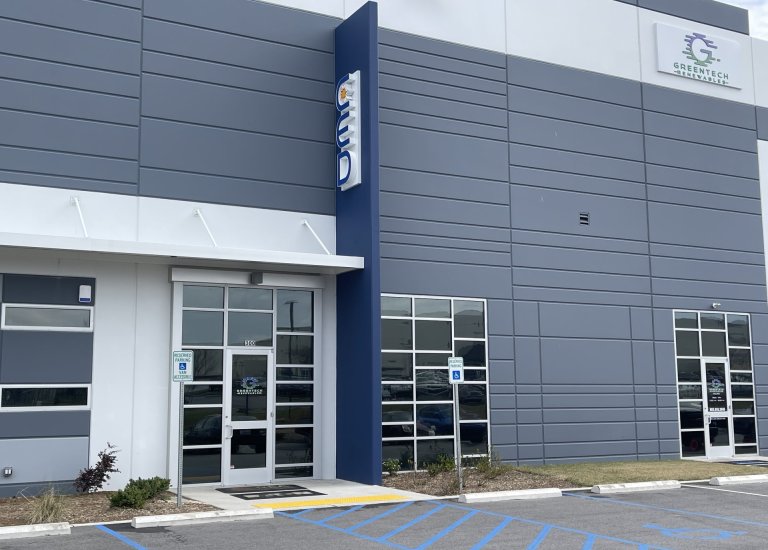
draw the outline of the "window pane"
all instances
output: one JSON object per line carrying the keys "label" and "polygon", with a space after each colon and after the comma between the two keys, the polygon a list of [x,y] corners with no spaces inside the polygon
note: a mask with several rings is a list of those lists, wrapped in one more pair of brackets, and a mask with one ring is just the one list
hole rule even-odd
{"label": "window pane", "polygon": [[488,454],[488,435],[486,423],[462,423],[460,426],[460,434],[462,455],[467,455]]}
{"label": "window pane", "polygon": [[701,385],[694,385],[682,384],[678,386],[679,396],[680,399],[702,399],[702,389]]}
{"label": "window pane", "polygon": [[188,311],[184,311],[182,321],[182,345],[187,346],[194,346],[198,345],[207,346],[219,346],[223,345],[223,312]]}
{"label": "window pane", "polygon": [[413,401],[413,384],[382,384],[382,401]]}
{"label": "window pane", "polygon": [[229,312],[228,317],[228,344],[231,346],[272,346],[272,314],[268,313],[234,312]]}
{"label": "window pane", "polygon": [[681,432],[682,452],[682,457],[704,456],[705,450],[704,431],[695,431],[691,432]]}
{"label": "window pane", "polygon": [[702,312],[700,315],[701,329],[716,329],[725,330],[725,319],[724,314],[718,313],[711,313]]}
{"label": "window pane", "polygon": [[313,380],[313,375],[314,369],[297,367],[293,368],[289,367],[276,367],[276,378],[278,381],[299,380]]}
{"label": "window pane", "polygon": [[464,369],[464,378],[466,382],[479,381],[486,381],[486,369]]}
{"label": "window pane", "polygon": [[382,437],[386,438],[403,437],[413,437],[414,434],[413,429],[413,424],[405,424],[401,425],[386,425],[382,426]]}
{"label": "window pane", "polygon": [[281,364],[314,364],[314,336],[310,335],[277,335],[276,358],[276,363]]}
{"label": "window pane", "polygon": [[276,384],[276,402],[280,403],[293,402],[313,402],[313,384]]}
{"label": "window pane", "polygon": [[452,390],[448,380],[448,370],[417,370],[416,377],[416,401],[443,401],[452,399]]}
{"label": "window pane", "polygon": [[222,404],[223,392],[223,386],[220,384],[188,384],[184,384],[184,405],[190,405],[213,404]]}
{"label": "window pane", "polygon": [[732,401],[733,415],[755,415],[754,401]]}
{"label": "window pane", "polygon": [[234,429],[230,441],[230,447],[231,451],[230,456],[231,463],[229,468],[236,469],[262,468],[266,467],[266,455],[267,429]]}
{"label": "window pane", "polygon": [[485,338],[484,313],[484,306],[483,302],[455,300],[454,304],[455,310],[454,318],[455,328],[455,337],[472,338]]}
{"label": "window pane", "polygon": [[416,405],[416,412],[417,436],[430,436],[453,435],[453,409],[451,404],[430,404],[428,405]]}
{"label": "window pane", "polygon": [[415,329],[416,333],[416,349],[421,350],[452,350],[452,344],[451,323],[440,321],[416,321],[416,325]]}
{"label": "window pane", "polygon": [[698,328],[697,312],[675,312],[675,328]]}
{"label": "window pane", "polygon": [[486,386],[478,384],[459,384],[459,408],[460,420],[483,420],[487,418],[487,409]]}
{"label": "window pane", "polygon": [[758,454],[757,450],[757,446],[739,446],[735,448],[735,455],[754,455]]}
{"label": "window pane", "polygon": [[752,370],[751,359],[751,350],[747,349],[730,349],[729,352],[731,370],[741,370],[750,371]]}
{"label": "window pane", "polygon": [[750,346],[748,317],[744,315],[728,315],[728,331],[729,345],[734,346]]}
{"label": "window pane", "polygon": [[733,419],[734,429],[734,443],[756,443],[755,418],[737,418],[739,417]]}
{"label": "window pane", "polygon": [[412,322],[408,320],[400,320],[382,319],[381,323],[382,327],[382,349],[401,350],[412,350]]}
{"label": "window pane", "polygon": [[279,290],[277,293],[277,331],[300,332],[313,332],[313,320],[314,314],[313,291],[286,290]]}
{"label": "window pane", "polygon": [[448,368],[448,358],[451,357],[451,353],[416,353],[416,366],[440,366]]}
{"label": "window pane", "polygon": [[87,396],[88,392],[87,388],[82,387],[76,388],[3,388],[0,403],[3,408],[10,407],[57,407],[80,406],[87,406]]}
{"label": "window pane", "polygon": [[742,383],[752,383],[753,381],[751,373],[735,373],[731,372],[731,381],[737,383],[741,382]]}
{"label": "window pane", "polygon": [[396,381],[403,380],[412,381],[413,377],[413,357],[411,353],[382,353],[382,381]]}
{"label": "window pane", "polygon": [[464,366],[468,367],[475,366],[481,367],[486,365],[485,348],[485,343],[471,341],[469,342],[456,340],[455,344],[456,356],[464,358]]}
{"label": "window pane", "polygon": [[183,307],[208,308],[223,308],[224,287],[203,286],[185,285],[183,288]]}
{"label": "window pane", "polygon": [[403,470],[412,470],[414,466],[414,448],[413,441],[386,441],[382,443],[382,457],[383,461],[390,459],[395,459],[400,461],[402,471]]}
{"label": "window pane", "polygon": [[228,303],[228,307],[232,309],[272,310],[272,290],[268,289],[231,287],[229,290]]}
{"label": "window pane", "polygon": [[267,419],[268,394],[270,390],[267,383],[268,371],[267,357],[263,355],[256,355],[234,354],[232,360],[232,384],[229,391],[231,396],[231,412],[233,421],[261,421]]}
{"label": "window pane", "polygon": [[5,322],[6,326],[22,327],[44,327],[67,328],[90,328],[91,309],[30,308],[28,307],[6,306],[5,315]]}
{"label": "window pane", "polygon": [[411,298],[405,297],[381,297],[381,316],[403,316],[407,317],[411,316]]}
{"label": "window pane", "polygon": [[695,359],[677,359],[678,382],[700,382],[702,381],[700,360]]}
{"label": "window pane", "polygon": [[394,405],[386,404],[382,406],[382,422],[406,422],[413,421],[413,408],[411,404],[404,405],[398,404]]}
{"label": "window pane", "polygon": [[212,449],[185,449],[183,452],[183,484],[209,483],[220,482],[221,464],[221,448],[214,448]]}
{"label": "window pane", "polygon": [[726,353],[725,332],[701,332],[702,350],[702,355],[712,357],[725,357]]}
{"label": "window pane", "polygon": [[418,460],[419,468],[424,469],[426,465],[437,461],[442,456],[454,457],[454,452],[453,447],[454,443],[452,438],[449,439],[423,440],[417,442]]}
{"label": "window pane", "polygon": [[750,399],[754,398],[753,386],[750,384],[738,384],[731,386],[731,394],[733,399]]}
{"label": "window pane", "polygon": [[699,332],[681,331],[676,331],[677,355],[680,356],[699,356]]}
{"label": "window pane", "polygon": [[313,405],[296,405],[294,406],[280,406],[276,407],[276,416],[278,425],[295,424],[313,424]]}
{"label": "window pane", "polygon": [[450,300],[438,299],[433,299],[415,298],[414,301],[415,317],[421,317],[444,318],[451,318]]}
{"label": "window pane", "polygon": [[703,406],[701,402],[679,402],[680,412],[680,425],[681,429],[694,428],[703,428]]}
{"label": "window pane", "polygon": [[308,463],[313,461],[313,428],[309,427],[303,427],[299,428],[279,428],[275,430],[275,464],[285,464]]}
{"label": "window pane", "polygon": [[275,467],[275,478],[278,479],[292,478],[309,477],[313,476],[313,466],[297,466],[293,467]]}
{"label": "window pane", "polygon": [[208,380],[215,381],[223,381],[223,350],[205,350],[195,349],[194,352],[194,381],[204,381]]}
{"label": "window pane", "polygon": [[184,430],[183,445],[206,445],[221,444],[222,436],[221,407],[208,407],[204,408],[184,408]]}

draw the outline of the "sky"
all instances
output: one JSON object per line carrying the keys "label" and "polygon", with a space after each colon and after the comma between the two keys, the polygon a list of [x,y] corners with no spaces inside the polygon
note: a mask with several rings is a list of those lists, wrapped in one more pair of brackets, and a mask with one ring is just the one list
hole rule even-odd
{"label": "sky", "polygon": [[750,35],[767,40],[768,40],[768,0],[719,0],[721,1],[741,7],[750,9]]}

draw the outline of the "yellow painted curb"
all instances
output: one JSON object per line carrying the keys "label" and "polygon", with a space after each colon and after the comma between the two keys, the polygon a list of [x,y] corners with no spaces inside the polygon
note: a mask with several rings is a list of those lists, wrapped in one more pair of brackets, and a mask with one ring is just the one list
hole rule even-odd
{"label": "yellow painted curb", "polygon": [[350,497],[323,498],[286,502],[277,502],[251,505],[256,508],[270,508],[274,509],[295,508],[309,508],[319,506],[338,505],[368,503],[384,501],[390,501],[407,500],[404,496],[396,494],[383,494],[377,495]]}

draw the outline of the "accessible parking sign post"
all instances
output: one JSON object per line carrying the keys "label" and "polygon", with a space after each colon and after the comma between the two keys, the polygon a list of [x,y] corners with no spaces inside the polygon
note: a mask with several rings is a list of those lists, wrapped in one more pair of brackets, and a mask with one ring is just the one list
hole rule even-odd
{"label": "accessible parking sign post", "polygon": [[460,423],[459,406],[459,398],[458,385],[464,383],[464,371],[463,373],[464,363],[462,357],[450,357],[448,360],[449,374],[449,380],[453,388],[454,414],[454,448],[459,486],[459,494],[463,494],[463,479],[461,455]]}
{"label": "accessible parking sign post", "polygon": [[172,382],[179,382],[179,413],[178,421],[179,427],[178,450],[177,491],[177,508],[182,506],[183,453],[184,407],[184,381],[193,381],[194,365],[194,353],[191,351],[172,351]]}

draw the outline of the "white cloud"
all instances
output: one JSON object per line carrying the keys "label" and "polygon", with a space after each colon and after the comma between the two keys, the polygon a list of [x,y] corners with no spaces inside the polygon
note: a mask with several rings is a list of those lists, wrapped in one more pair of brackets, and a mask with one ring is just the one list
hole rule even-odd
{"label": "white cloud", "polygon": [[750,10],[750,35],[767,40],[768,40],[768,0],[720,0],[727,3],[741,7],[746,8]]}

